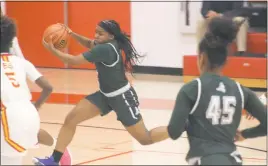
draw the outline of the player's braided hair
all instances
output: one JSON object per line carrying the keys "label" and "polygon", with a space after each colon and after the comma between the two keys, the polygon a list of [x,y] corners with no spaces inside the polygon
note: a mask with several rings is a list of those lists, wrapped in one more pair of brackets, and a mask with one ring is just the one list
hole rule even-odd
{"label": "player's braided hair", "polygon": [[12,45],[12,41],[13,39],[16,35],[16,27],[12,19],[7,16],[1,16],[1,41],[0,46],[1,44],[1,49],[0,51],[3,52],[8,52],[9,50]]}
{"label": "player's braided hair", "polygon": [[240,26],[245,20],[244,20],[239,23],[237,23],[233,22],[231,18],[221,17],[216,17],[211,20],[209,24],[208,29],[199,45],[199,54],[204,53],[208,56],[208,59],[210,63],[210,68],[212,69],[224,65],[227,59],[228,51],[228,47],[230,43],[234,40],[236,36]]}
{"label": "player's braided hair", "polygon": [[139,63],[139,58],[142,57],[142,56],[138,54],[135,48],[129,38],[130,36],[121,30],[120,25],[114,20],[102,20],[98,25],[106,31],[111,34],[114,35],[114,39],[118,42],[119,46],[119,49],[123,50],[123,53],[124,51],[126,57],[125,60],[125,66],[126,70],[131,71],[132,71],[134,65],[136,65],[138,61]]}

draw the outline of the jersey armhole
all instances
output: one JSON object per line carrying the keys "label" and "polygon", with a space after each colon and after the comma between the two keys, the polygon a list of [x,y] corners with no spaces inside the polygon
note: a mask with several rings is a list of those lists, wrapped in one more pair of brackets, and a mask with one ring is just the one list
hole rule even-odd
{"label": "jersey armhole", "polygon": [[120,56],[114,45],[110,43],[106,43],[111,46],[113,47],[111,48],[113,48],[117,55],[117,60],[113,63],[109,65],[102,62],[102,64],[108,67],[113,67],[119,62]]}
{"label": "jersey armhole", "polygon": [[241,97],[242,109],[244,109],[244,101],[245,97],[244,99],[244,93],[240,84],[241,83],[236,82],[236,84],[237,86]]}
{"label": "jersey armhole", "polygon": [[26,74],[26,77],[33,82],[34,82],[38,79],[43,76],[30,61],[23,59],[24,61],[24,66]]}
{"label": "jersey armhole", "polygon": [[197,98],[195,103],[191,111],[190,110],[190,114],[193,114],[197,108],[200,101],[201,95],[201,91],[202,85],[201,87],[201,82],[200,78],[196,78],[198,79],[194,79],[196,80],[198,84],[197,93]]}

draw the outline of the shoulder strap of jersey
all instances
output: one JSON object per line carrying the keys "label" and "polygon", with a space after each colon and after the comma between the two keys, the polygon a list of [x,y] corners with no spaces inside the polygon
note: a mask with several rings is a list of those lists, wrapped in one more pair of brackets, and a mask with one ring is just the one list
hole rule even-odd
{"label": "shoulder strap of jersey", "polygon": [[197,98],[193,108],[192,109],[190,113],[191,114],[193,114],[197,108],[200,101],[201,95],[201,91],[202,87],[201,84],[202,86],[200,78],[196,78],[198,79],[194,79],[196,80],[198,84],[198,87],[197,92],[198,90],[197,94]]}
{"label": "shoulder strap of jersey", "polygon": [[120,57],[118,56],[120,56],[114,45],[110,43],[106,43],[111,46],[112,46],[112,47],[116,53],[117,55],[117,59],[113,64],[109,65],[102,62],[102,64],[108,67],[114,67],[119,61]]}
{"label": "shoulder strap of jersey", "polygon": [[244,93],[240,84],[241,83],[236,82],[236,84],[238,88],[239,92],[241,96],[242,109],[244,109]]}

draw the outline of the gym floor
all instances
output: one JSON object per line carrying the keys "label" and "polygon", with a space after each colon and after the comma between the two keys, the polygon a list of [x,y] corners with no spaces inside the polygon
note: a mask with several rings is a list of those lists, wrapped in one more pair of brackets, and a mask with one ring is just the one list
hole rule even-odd
{"label": "gym floor", "polygon": [[[188,143],[185,132],[182,137],[175,141],[169,140],[149,146],[143,146],[138,143],[129,135],[120,122],[116,120],[116,114],[113,112],[104,117],[97,117],[91,120],[86,121],[78,126],[75,137],[69,147],[71,151],[74,165],[186,165],[185,157],[188,150]],[[172,111],[177,93],[183,84],[181,77],[175,76],[163,76],[155,75],[135,74],[131,80],[139,96],[141,113],[144,119],[146,126],[150,129],[157,126],[168,124]],[[69,98],[77,98],[77,95],[86,95],[94,92],[98,90],[97,73],[93,70],[49,69],[39,69],[54,87],[54,93],[68,94]],[[67,113],[74,107],[74,105],[58,101],[53,103],[46,104],[40,109],[41,124],[41,128],[45,129],[56,137]],[[266,165],[267,161],[267,153],[266,136],[261,138],[251,139],[238,143],[238,151],[242,154],[244,165]],[[34,156],[42,157],[50,155],[53,149],[52,147],[41,146],[37,149],[31,149],[25,158],[24,165],[32,165],[31,158]],[[240,127],[242,129],[259,124],[256,120],[246,120],[243,116]],[[35,85],[30,82],[30,88],[32,92],[38,92],[41,90]],[[58,99],[51,99],[56,101]]]}

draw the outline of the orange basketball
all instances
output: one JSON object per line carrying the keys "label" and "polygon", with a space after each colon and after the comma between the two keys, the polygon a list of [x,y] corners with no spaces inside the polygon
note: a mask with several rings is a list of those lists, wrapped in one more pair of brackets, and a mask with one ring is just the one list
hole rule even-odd
{"label": "orange basketball", "polygon": [[69,39],[69,35],[67,30],[65,26],[60,24],[52,24],[54,25],[50,25],[45,31],[43,35],[43,38],[47,43],[50,36],[52,38],[52,42],[55,48],[58,49],[63,49],[67,47],[68,45]]}

